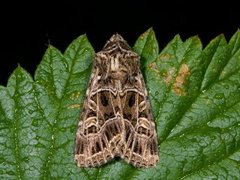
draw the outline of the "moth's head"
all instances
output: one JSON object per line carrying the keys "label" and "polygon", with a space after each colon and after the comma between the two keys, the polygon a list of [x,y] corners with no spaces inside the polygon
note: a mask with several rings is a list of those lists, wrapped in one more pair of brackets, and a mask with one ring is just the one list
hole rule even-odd
{"label": "moth's head", "polygon": [[114,42],[121,41],[125,41],[121,35],[117,33],[113,35],[112,36],[109,41]]}
{"label": "moth's head", "polygon": [[103,50],[111,51],[114,50],[118,49],[118,48],[122,50],[130,50],[130,48],[126,41],[124,40],[122,36],[117,33],[115,34],[108,40],[104,46]]}

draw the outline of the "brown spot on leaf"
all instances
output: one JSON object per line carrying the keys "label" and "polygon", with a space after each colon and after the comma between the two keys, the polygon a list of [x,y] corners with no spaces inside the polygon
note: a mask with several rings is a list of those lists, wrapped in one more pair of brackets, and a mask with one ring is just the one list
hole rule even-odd
{"label": "brown spot on leaf", "polygon": [[161,54],[159,57],[159,59],[163,60],[161,61],[166,61],[170,59],[171,57],[171,55],[166,53],[165,54]]}
{"label": "brown spot on leaf", "polygon": [[148,67],[149,69],[156,73],[157,76],[160,76],[160,73],[157,67],[157,66],[156,62],[153,62],[149,64]]}
{"label": "brown spot on leaf", "polygon": [[157,67],[156,62],[153,62],[149,64],[149,68],[151,69],[155,69],[156,71]]}
{"label": "brown spot on leaf", "polygon": [[186,82],[187,77],[191,74],[190,73],[188,66],[186,64],[182,64],[180,68],[177,76],[174,83],[173,88],[174,92],[178,95],[181,96],[185,96],[186,94],[185,90],[184,89],[184,85]]}
{"label": "brown spot on leaf", "polygon": [[174,67],[172,68],[170,68],[165,75],[164,81],[166,84],[167,85],[171,84],[171,82],[172,82],[175,71],[176,71]]}

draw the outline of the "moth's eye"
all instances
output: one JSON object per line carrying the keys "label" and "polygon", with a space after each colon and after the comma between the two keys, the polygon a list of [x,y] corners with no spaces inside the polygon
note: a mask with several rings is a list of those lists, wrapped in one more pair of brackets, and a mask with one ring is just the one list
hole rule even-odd
{"label": "moth's eye", "polygon": [[135,103],[135,94],[132,94],[129,99],[128,103],[129,107],[132,107]]}
{"label": "moth's eye", "polygon": [[108,100],[105,94],[103,93],[101,93],[100,96],[101,102],[103,106],[107,106],[108,104]]}

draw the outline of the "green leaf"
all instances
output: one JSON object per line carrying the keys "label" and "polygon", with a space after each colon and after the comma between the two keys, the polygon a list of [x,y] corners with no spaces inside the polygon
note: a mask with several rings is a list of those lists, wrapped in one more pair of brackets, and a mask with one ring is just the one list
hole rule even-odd
{"label": "green leaf", "polygon": [[156,39],[155,34],[152,28],[151,28],[148,30],[143,34],[139,37],[133,48],[134,51],[140,55],[141,59],[142,67],[147,65],[150,62],[154,60],[155,60],[158,55],[159,51],[158,44]]}
{"label": "green leaf", "polygon": [[7,87],[0,86],[0,179],[238,179],[240,175],[240,63],[240,31],[235,32],[228,44],[223,35],[214,38],[203,50],[199,38],[195,36],[183,41],[177,34],[159,54],[158,44],[154,32],[151,28],[140,36],[132,49],[141,56],[141,68],[145,78],[157,127],[160,153],[160,162],[156,167],[145,169],[136,168],[119,159],[114,160],[98,168],[78,168],[73,159],[75,135],[82,105],[91,71],[94,51],[84,34],[72,42],[63,54],[50,45],[35,73],[34,80],[22,67],[17,67],[9,79]]}

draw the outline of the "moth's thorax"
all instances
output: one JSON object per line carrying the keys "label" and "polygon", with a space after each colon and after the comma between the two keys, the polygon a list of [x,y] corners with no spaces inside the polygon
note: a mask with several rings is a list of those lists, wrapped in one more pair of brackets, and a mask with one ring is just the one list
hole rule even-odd
{"label": "moth's thorax", "polygon": [[123,61],[123,60],[121,56],[121,54],[117,54],[114,56],[110,56],[109,59],[110,61],[108,65],[109,67],[108,66],[109,72],[109,76],[110,76],[114,79],[121,79],[127,75],[128,70],[125,63],[121,61]]}
{"label": "moth's thorax", "polygon": [[133,77],[133,74],[137,74],[139,70],[139,58],[137,54],[131,50],[126,42],[120,35],[116,34],[106,43],[102,51],[98,52],[95,57],[95,66],[98,70],[99,74],[104,77],[104,79],[114,80],[112,81],[119,80],[123,85],[130,78],[128,77]]}

